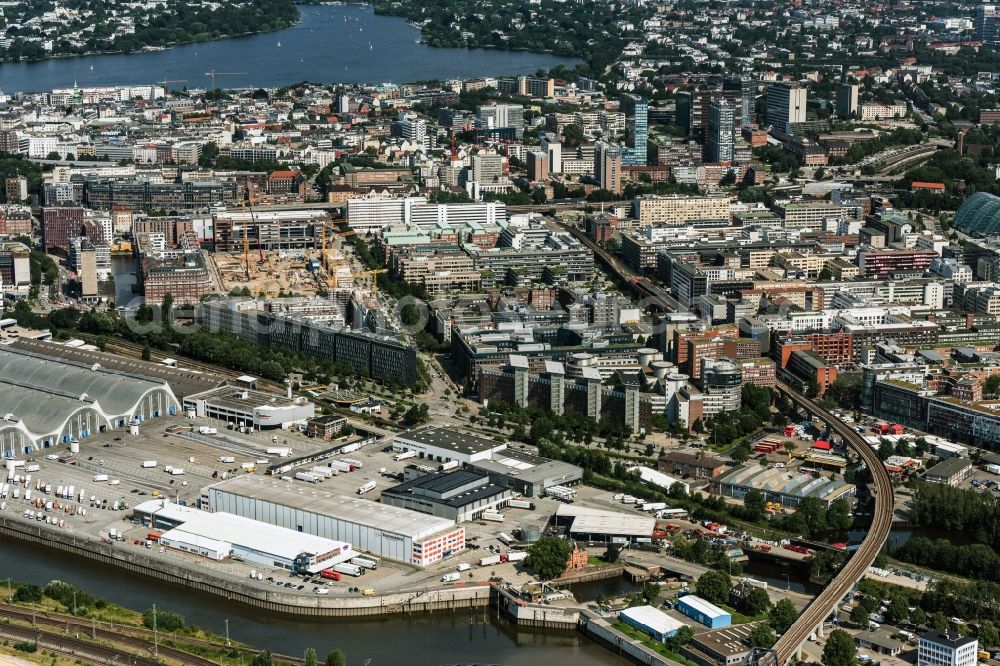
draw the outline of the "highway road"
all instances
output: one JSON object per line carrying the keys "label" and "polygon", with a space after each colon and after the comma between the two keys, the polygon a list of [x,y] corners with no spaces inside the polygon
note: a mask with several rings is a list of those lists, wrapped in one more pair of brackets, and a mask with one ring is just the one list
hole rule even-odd
{"label": "highway road", "polygon": [[798,651],[800,646],[827,618],[868,569],[886,542],[892,523],[894,504],[892,482],[877,454],[861,435],[836,417],[783,382],[779,382],[777,387],[800,407],[830,425],[832,430],[844,438],[846,444],[855,450],[871,471],[874,482],[873,492],[875,499],[874,517],[863,542],[834,579],[803,612],[789,630],[782,635],[773,648],[779,666],[788,663]]}

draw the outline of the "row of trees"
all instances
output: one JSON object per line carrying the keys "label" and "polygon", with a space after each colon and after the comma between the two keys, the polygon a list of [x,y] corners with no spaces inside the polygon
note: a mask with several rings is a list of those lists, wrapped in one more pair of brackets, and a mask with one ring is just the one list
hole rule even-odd
{"label": "row of trees", "polygon": [[1000,500],[989,494],[983,494],[942,484],[920,483],[917,488],[912,501],[910,519],[914,525],[932,527],[962,533],[975,540],[1000,550]]}
{"label": "row of trees", "polygon": [[1000,556],[990,547],[984,544],[956,545],[945,539],[934,540],[924,537],[914,536],[892,553],[894,558],[920,566],[928,567],[936,570],[954,573],[971,578],[1000,582]]}

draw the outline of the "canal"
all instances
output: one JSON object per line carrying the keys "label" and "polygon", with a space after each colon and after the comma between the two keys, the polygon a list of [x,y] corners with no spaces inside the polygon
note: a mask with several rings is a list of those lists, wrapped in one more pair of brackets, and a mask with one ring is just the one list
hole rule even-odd
{"label": "canal", "polygon": [[382,620],[315,622],[269,617],[266,613],[130,574],[108,566],[69,557],[62,553],[6,540],[0,543],[0,561],[7,563],[0,576],[42,585],[56,578],[85,589],[116,604],[139,610],[153,606],[181,613],[189,623],[222,635],[228,618],[232,639],[283,654],[298,655],[313,646],[321,656],[336,648],[346,652],[349,664],[430,666],[462,662],[501,664],[513,666],[548,666],[571,663],[575,666],[623,665],[629,662],[576,633],[554,635],[522,631],[486,610],[411,616],[392,616]]}

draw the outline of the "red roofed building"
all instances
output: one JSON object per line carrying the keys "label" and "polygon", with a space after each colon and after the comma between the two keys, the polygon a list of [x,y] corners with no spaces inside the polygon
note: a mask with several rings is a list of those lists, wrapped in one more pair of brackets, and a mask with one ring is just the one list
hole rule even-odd
{"label": "red roofed building", "polygon": [[945,185],[942,183],[915,181],[911,183],[911,191],[926,190],[944,194],[945,190]]}
{"label": "red roofed building", "polygon": [[304,180],[300,172],[295,170],[287,170],[283,171],[275,171],[270,173],[267,178],[265,188],[266,195],[291,195],[304,196]]}

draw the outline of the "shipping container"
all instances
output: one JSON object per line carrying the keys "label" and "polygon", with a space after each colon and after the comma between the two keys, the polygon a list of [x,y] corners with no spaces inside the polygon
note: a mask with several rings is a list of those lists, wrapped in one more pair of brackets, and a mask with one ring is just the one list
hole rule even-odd
{"label": "shipping container", "polygon": [[489,556],[480,559],[479,564],[481,566],[489,566],[499,564],[501,563],[501,556],[498,554]]}
{"label": "shipping container", "polygon": [[361,495],[366,493],[376,488],[376,484],[375,481],[369,481],[357,489],[357,494]]}
{"label": "shipping container", "polygon": [[303,481],[310,483],[319,483],[321,479],[318,475],[306,472],[298,472],[294,474],[294,478],[298,480]]}
{"label": "shipping container", "polygon": [[373,570],[377,570],[377,563],[373,561],[363,557],[355,557],[348,561],[354,565],[359,566],[365,569]]}
{"label": "shipping container", "polygon": [[402,452],[397,454],[393,457],[394,461],[400,461],[416,457],[418,452],[410,450],[412,451],[408,451]]}
{"label": "shipping container", "polygon": [[346,463],[338,461],[332,461],[328,463],[328,467],[339,472],[347,473],[352,471],[352,466]]}
{"label": "shipping container", "polygon": [[172,468],[168,473],[174,476],[184,475],[185,473],[184,469],[180,468]]}
{"label": "shipping container", "polygon": [[532,502],[519,499],[513,499],[508,502],[509,507],[532,510],[536,507]]}
{"label": "shipping container", "polygon": [[359,461],[354,459],[342,458],[340,462],[346,463],[350,465],[356,469],[361,469],[364,467],[363,463]]}
{"label": "shipping container", "polygon": [[267,455],[272,455],[280,457],[288,457],[291,453],[291,449],[286,447],[269,447],[266,451]]}
{"label": "shipping container", "polygon": [[340,451],[341,454],[351,453],[360,449],[361,447],[361,442],[356,442],[347,445],[343,447]]}
{"label": "shipping container", "polygon": [[460,573],[452,572],[446,574],[442,576],[441,581],[443,583],[453,583],[459,581],[461,577]]}
{"label": "shipping container", "polygon": [[217,460],[217,462],[230,464],[235,463],[235,457],[231,456],[220,456]]}
{"label": "shipping container", "polygon": [[143,468],[153,468],[157,467],[157,461],[153,460],[142,461],[141,466]]}
{"label": "shipping container", "polygon": [[321,571],[320,575],[324,578],[331,580],[337,581],[341,580],[341,574],[333,569],[326,569]]}
{"label": "shipping container", "polygon": [[452,460],[441,464],[438,468],[438,471],[446,471],[458,468],[460,466],[460,462],[456,460]]}
{"label": "shipping container", "polygon": [[333,476],[337,473],[329,467],[317,466],[310,469],[309,472],[310,473],[325,479],[334,477]]}
{"label": "shipping container", "polygon": [[507,554],[507,562],[515,562],[523,560],[527,557],[528,553],[525,551],[512,551]]}
{"label": "shipping container", "polygon": [[498,512],[490,510],[482,512],[481,519],[492,522],[503,523],[504,521],[504,515]]}
{"label": "shipping container", "polygon": [[[108,475],[106,474],[98,474],[93,477],[93,481],[96,482],[104,482],[108,481]],[[49,492],[48,490],[45,492]]]}

